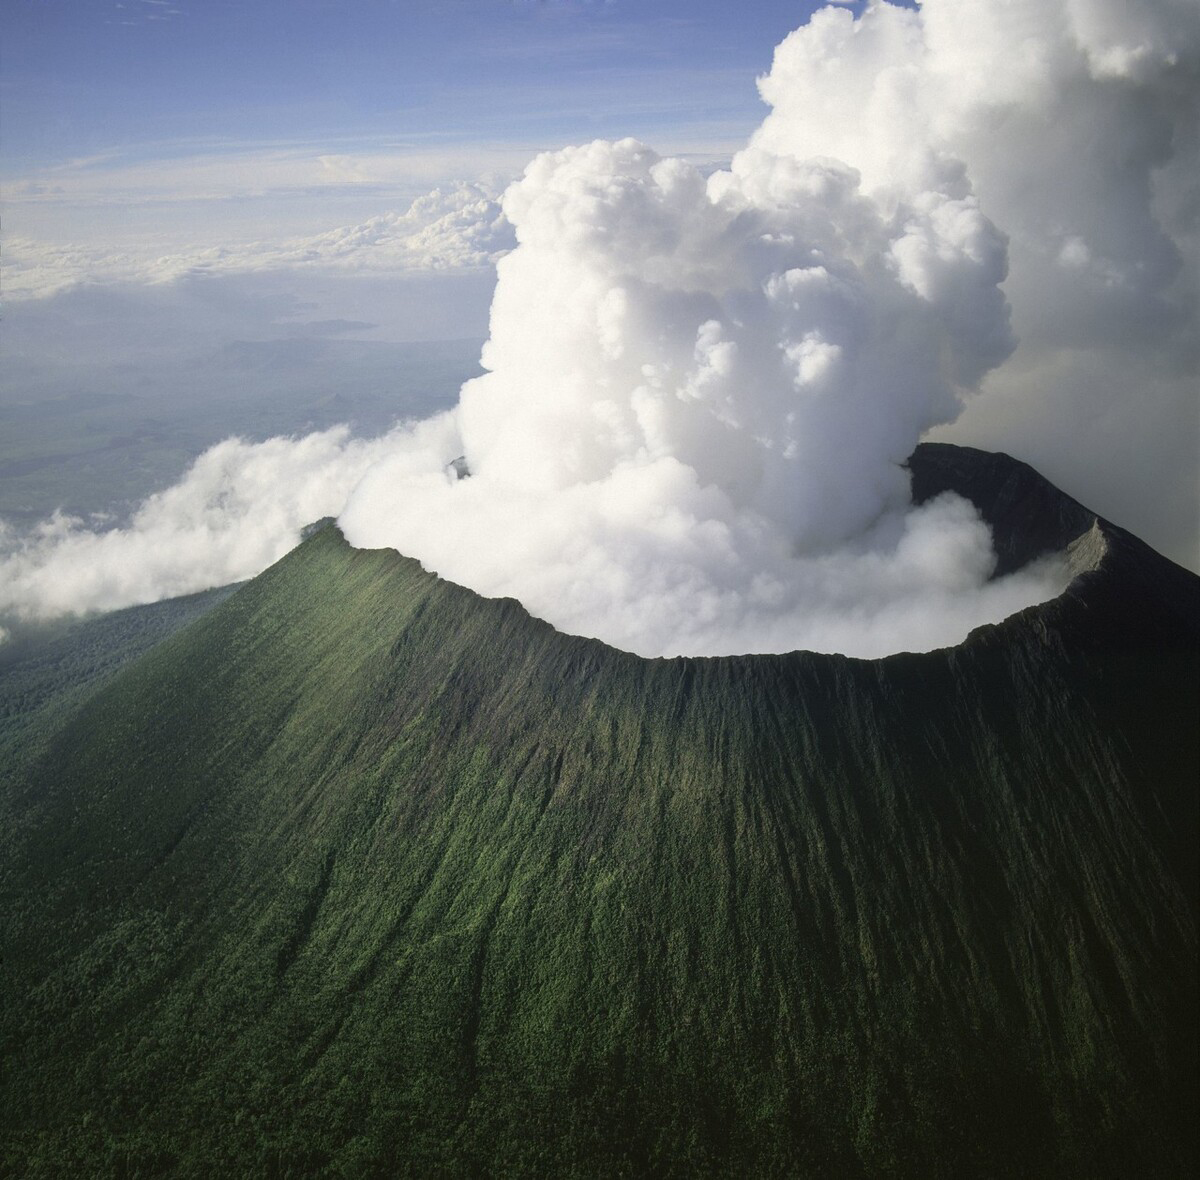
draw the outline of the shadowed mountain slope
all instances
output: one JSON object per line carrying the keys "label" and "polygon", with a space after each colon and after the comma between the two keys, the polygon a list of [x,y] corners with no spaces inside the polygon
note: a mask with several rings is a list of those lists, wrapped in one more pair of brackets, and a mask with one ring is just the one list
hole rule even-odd
{"label": "shadowed mountain slope", "polygon": [[923,445],[910,462],[918,500],[950,487],[970,497],[994,526],[1002,566],[1069,546],[1077,576],[1066,593],[940,651],[868,661],[819,654],[646,660],[552,630],[511,600],[484,600],[390,551],[355,551],[330,527],[120,674],[70,718],[30,771],[9,775],[3,800],[3,1163],[16,1174],[408,1174],[952,1176],[1189,1174],[1195,1155],[1199,580],[1064,496],[1022,463],[961,448]]}
{"label": "shadowed mountain slope", "polygon": [[37,623],[6,622],[11,633],[0,645],[0,764],[27,756],[39,747],[39,735],[52,732],[57,722],[124,666],[228,597],[237,588],[235,584],[159,602],[126,608],[90,618]]}

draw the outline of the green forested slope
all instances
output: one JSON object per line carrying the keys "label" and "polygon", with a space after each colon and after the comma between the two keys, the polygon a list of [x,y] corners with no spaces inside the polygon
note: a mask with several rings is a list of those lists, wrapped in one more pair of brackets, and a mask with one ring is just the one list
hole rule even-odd
{"label": "green forested slope", "polygon": [[0,646],[0,760],[19,758],[40,747],[39,738],[48,735],[70,710],[124,666],[225,599],[237,587],[228,586],[86,618],[29,623],[6,620],[8,636]]}
{"label": "green forested slope", "polygon": [[[327,529],[118,677],[71,718],[31,773],[9,776],[4,796],[3,1159],[13,1174],[226,1175],[1185,1175],[1195,1161],[1197,580],[1106,524],[1076,548],[1081,573],[1067,594],[944,651],[864,662],[817,654],[647,661],[557,633],[510,601],[484,601],[392,553],[355,551]],[[1017,463],[948,448],[924,448],[913,461],[918,494],[962,485],[1002,531],[1049,496],[1061,520],[1056,545],[1087,532],[1093,518]]]}

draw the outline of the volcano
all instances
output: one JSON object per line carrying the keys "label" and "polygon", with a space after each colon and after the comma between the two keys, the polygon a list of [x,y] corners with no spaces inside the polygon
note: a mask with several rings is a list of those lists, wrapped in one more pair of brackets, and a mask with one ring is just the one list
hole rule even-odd
{"label": "volcano", "polygon": [[1074,578],[1061,596],[974,632],[957,647],[868,661],[815,653],[647,660],[552,629],[511,600],[485,600],[390,550],[352,550],[332,524],[74,704],[5,771],[3,802],[3,1169],[10,1175],[460,1175],[1167,1176],[1191,1174],[1197,1151],[1197,785],[1200,780],[1200,581],[1006,456],[924,443],[909,460],[915,501],[953,490],[971,500],[993,529],[1001,574],[1047,552],[1066,553]]}

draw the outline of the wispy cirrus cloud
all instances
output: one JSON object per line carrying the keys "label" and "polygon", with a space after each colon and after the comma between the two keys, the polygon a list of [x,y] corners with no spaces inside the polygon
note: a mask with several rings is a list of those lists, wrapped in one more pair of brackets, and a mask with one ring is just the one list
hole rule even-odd
{"label": "wispy cirrus cloud", "polygon": [[115,3],[112,7],[112,15],[106,18],[104,23],[131,26],[138,26],[153,22],[169,22],[182,15],[184,11],[177,0],[128,0],[128,2]]}
{"label": "wispy cirrus cloud", "polygon": [[406,192],[410,197],[455,175],[517,174],[538,148],[520,144],[426,143],[413,139],[400,142],[310,142],[235,144],[216,142],[176,145],[143,145],[135,149],[111,149],[13,177],[5,195],[10,206],[58,204],[86,205],[171,203],[244,199],[345,187],[371,187],[390,192]]}

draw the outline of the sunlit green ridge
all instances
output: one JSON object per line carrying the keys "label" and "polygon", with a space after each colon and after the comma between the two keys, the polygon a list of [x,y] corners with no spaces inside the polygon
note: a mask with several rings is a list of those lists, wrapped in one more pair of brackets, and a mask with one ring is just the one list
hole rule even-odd
{"label": "sunlit green ridge", "polygon": [[554,631],[511,601],[484,600],[389,551],[356,551],[330,527],[127,669],[68,718],[30,771],[10,774],[4,794],[4,1163],[13,1174],[346,1175],[1181,1175],[1195,1161],[1196,1057],[1197,579],[1089,513],[1010,458],[925,446],[911,461],[918,499],[952,486],[972,498],[994,525],[1003,566],[1073,543],[1078,576],[1066,593],[942,651],[867,661],[812,654],[648,661]]}

